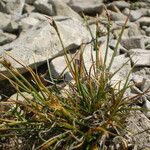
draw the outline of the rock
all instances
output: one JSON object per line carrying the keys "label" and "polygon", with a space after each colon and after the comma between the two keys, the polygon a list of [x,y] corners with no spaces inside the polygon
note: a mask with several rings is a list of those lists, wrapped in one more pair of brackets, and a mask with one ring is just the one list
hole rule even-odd
{"label": "rock", "polygon": [[[114,36],[114,39],[118,39],[120,35],[121,31],[121,30],[120,26],[118,29],[114,29],[112,32]],[[123,39],[128,39],[129,38],[128,33],[128,28],[126,28],[123,33],[122,38]]]}
{"label": "rock", "polygon": [[146,78],[143,78],[142,85],[141,86],[141,90],[144,92],[149,89],[150,89],[150,80]]}
{"label": "rock", "polygon": [[36,26],[40,21],[39,20],[29,16],[30,17],[23,18],[20,22],[20,26],[21,30],[25,30],[25,31],[33,27],[34,26]]}
{"label": "rock", "polygon": [[[62,47],[59,40],[55,30],[48,22],[44,22],[42,23],[37,25],[32,28],[23,34],[20,35],[18,39],[9,44],[7,44],[1,47],[0,55],[4,55],[5,57],[4,52],[9,50],[9,54],[14,57],[18,59],[17,60],[29,65],[34,68],[35,66],[34,64],[36,63],[36,67],[37,66],[41,64],[47,60],[52,58],[58,54],[63,52]],[[91,38],[88,31],[87,31],[86,27],[84,27],[80,21],[75,20],[71,18],[62,18],[61,16],[62,20],[56,22],[61,37],[63,41],[65,47],[72,46],[71,48],[75,48],[73,47],[78,46],[84,41],[89,41]],[[15,62],[11,60],[12,65],[20,69],[21,72],[25,72],[25,69]],[[1,65],[0,67],[0,71],[7,74],[6,70]],[[74,28],[72,28],[72,23],[74,26]]]}
{"label": "rock", "polygon": [[35,6],[31,5],[25,4],[23,12],[24,13],[30,14],[35,11]]}
{"label": "rock", "polygon": [[[52,60],[50,64],[51,66],[52,75],[56,78],[58,78],[59,77],[66,67],[67,66],[66,61],[64,56],[60,56],[62,57],[58,57]],[[89,45],[86,45],[83,51],[83,59],[84,65],[87,71],[89,72],[90,68],[92,64],[92,60],[91,53],[93,54],[93,59],[95,62],[95,51],[93,51],[93,46],[91,44],[87,44]],[[76,57],[74,52],[72,55],[73,58],[74,56],[74,59],[79,60],[78,55]],[[67,68],[64,73],[65,74],[69,71],[68,68]],[[68,55],[70,62],[71,60],[71,59],[69,55]],[[71,73],[69,76],[70,76],[70,79],[72,79]],[[80,54],[80,52],[78,51],[76,52]]]}
{"label": "rock", "polygon": [[[10,102],[14,101],[19,102],[25,104],[27,104],[27,101],[29,101],[33,104],[34,104],[32,100],[33,99],[35,98],[33,96],[30,92],[30,94],[26,92],[19,92],[21,93],[16,93],[11,96],[10,97],[7,101],[9,102],[10,100]],[[15,112],[17,112],[21,114],[22,116],[24,112],[24,109],[20,107],[22,106],[20,105],[14,104],[10,104],[9,106],[9,110],[7,111],[13,111],[15,108]]]}
{"label": "rock", "polygon": [[1,19],[0,24],[0,29],[2,29],[2,30],[6,28],[11,21],[11,16],[0,12],[0,21]]}
{"label": "rock", "polygon": [[[95,63],[96,59],[96,56],[95,58],[96,54],[97,53],[95,53],[93,45],[89,44],[88,45],[87,44],[83,50],[83,59],[85,67],[88,73],[89,73],[89,72],[91,68],[91,74],[94,74],[93,68],[92,70],[91,67],[93,63],[93,60]],[[102,44],[101,49],[103,46]],[[92,57],[93,54],[93,59]]]}
{"label": "rock", "polygon": [[9,23],[4,29],[5,32],[13,33],[14,34],[18,33],[19,27],[19,23],[15,21],[11,20],[13,21],[9,22]]}
{"label": "rock", "polygon": [[31,5],[35,3],[34,2],[37,0],[25,0],[26,3]]}
{"label": "rock", "polygon": [[[50,66],[52,77],[56,79],[64,77],[65,73],[69,71],[68,70],[66,67],[67,67],[66,60],[65,62],[65,57],[63,56],[59,57],[58,57],[54,59],[50,62]],[[63,74],[62,75],[62,76],[59,75]],[[64,74],[63,72],[64,70]],[[65,69],[66,68],[66,71]]]}
{"label": "rock", "polygon": [[138,24],[135,23],[130,26],[129,25],[128,34],[129,37],[140,36],[142,35],[140,27],[139,28]]}
{"label": "rock", "polygon": [[149,36],[150,36],[150,28],[149,26],[146,30],[146,35]]}
{"label": "rock", "polygon": [[1,30],[0,32],[0,45],[3,45],[11,42],[16,39],[16,35],[2,32]]}
{"label": "rock", "polygon": [[0,1],[0,11],[3,12],[5,11],[5,2],[4,1]]}
{"label": "rock", "polygon": [[110,19],[113,21],[125,21],[127,17],[125,16],[121,13],[117,13],[112,11],[108,11],[110,15]]}
{"label": "rock", "polygon": [[97,13],[101,14],[102,11],[104,7],[103,0],[87,0],[89,1],[85,0],[71,0],[69,4],[70,7],[78,13],[82,13],[82,12],[86,14],[92,15]]}
{"label": "rock", "polygon": [[[94,48],[92,44],[89,44],[85,45],[85,46],[83,50],[83,59],[84,65],[88,73],[89,72],[91,68],[91,74],[94,74],[93,68],[92,70],[91,67],[93,63],[93,60],[95,63],[96,59],[96,51],[95,53]],[[67,66],[64,56],[59,57],[55,58],[51,61],[50,65],[51,67],[51,72],[54,78],[58,78],[64,70],[66,67]],[[106,42],[105,42],[101,45],[100,50],[101,55],[102,53],[101,57],[102,59],[101,61],[105,60],[104,59],[106,48]],[[110,49],[109,49],[107,58],[107,62],[106,64],[108,65],[110,61],[113,51]],[[76,60],[80,60],[78,56],[80,55],[75,56],[75,53],[72,53],[72,57],[75,57]],[[67,78],[69,78],[71,80],[73,77],[72,78],[71,73],[70,75],[69,73]],[[68,68],[67,68],[64,73],[64,75],[69,72]],[[81,52],[77,51],[78,54],[81,54],[79,53]],[[70,60],[70,57],[69,58]]]}
{"label": "rock", "polygon": [[[115,49],[117,42],[117,40],[112,40],[109,42],[109,46],[113,51]],[[117,52],[117,54],[124,53],[128,52],[127,51],[127,49],[125,49],[122,45],[119,45]]]}
{"label": "rock", "polygon": [[150,3],[150,0],[139,0],[148,4]]}
{"label": "rock", "polygon": [[11,96],[10,97],[8,100],[9,101],[13,101],[14,100],[15,101],[26,102],[26,101],[25,97],[26,98],[29,100],[33,99],[33,96],[30,94],[26,92],[21,92],[21,95],[20,93],[16,93]]}
{"label": "rock", "polygon": [[150,7],[150,4],[148,3],[142,2],[144,1],[140,2],[138,1],[136,2],[131,5],[131,9],[137,9],[144,8],[145,9]]}
{"label": "rock", "polygon": [[134,23],[127,21],[126,25],[125,22],[125,20],[120,20],[122,21],[114,21],[115,26],[116,24],[116,29],[118,27],[119,28],[123,26],[125,26],[125,28],[127,28],[133,25]]}
{"label": "rock", "polygon": [[121,13],[120,9],[116,6],[113,4],[109,5],[108,3],[107,8],[107,9],[113,11],[117,13]]}
{"label": "rock", "polygon": [[130,49],[129,53],[131,57],[131,59],[135,66],[137,67],[141,66],[142,67],[146,66],[150,66],[150,51],[141,49]]}
{"label": "rock", "polygon": [[130,4],[124,1],[113,1],[112,3],[108,4],[108,7],[112,6],[110,5],[115,5],[117,7],[122,10],[123,9],[131,7],[130,6]]}
{"label": "rock", "polygon": [[[103,41],[104,40],[100,41],[101,40],[97,41],[100,43],[100,49],[99,49],[103,62],[105,57],[106,52],[107,44],[106,40]],[[108,51],[106,63],[107,68],[109,64],[112,56],[113,55],[113,51],[109,46],[108,48]],[[104,38],[106,39],[106,37]],[[93,55],[95,55],[94,53]]]}
{"label": "rock", "polygon": [[126,136],[130,139],[130,143],[135,143],[133,144],[138,146],[137,147],[138,150],[141,149],[143,150],[147,148],[147,150],[149,149],[150,136],[148,128],[149,130],[150,126],[150,120],[140,111],[135,111],[137,110],[133,111],[132,111],[130,116],[127,118],[126,123],[127,121],[126,126],[126,131],[128,131],[127,135]]}
{"label": "rock", "polygon": [[74,11],[65,3],[60,0],[50,0],[50,2],[52,5],[54,9],[54,15],[61,16],[66,16],[70,17],[75,18],[78,20],[82,21],[83,19],[79,16],[81,15],[79,15]]}
{"label": "rock", "polygon": [[49,15],[50,16],[54,15],[54,11],[52,7],[52,4],[48,1],[50,0],[36,0],[34,4],[35,7],[37,11],[43,14]]}
{"label": "rock", "polygon": [[37,12],[33,12],[28,16],[36,19],[37,19],[42,22],[45,21],[47,21],[47,18],[42,14]]}
{"label": "rock", "polygon": [[150,10],[148,9],[146,9],[144,15],[142,16],[150,17]]}
{"label": "rock", "polygon": [[[129,60],[130,59],[124,56],[126,55],[119,55],[115,57],[111,68],[110,72],[113,73],[119,69],[120,68],[121,68],[111,79],[111,84],[114,85],[115,85],[115,84],[120,82],[120,88],[122,89],[125,83],[129,73],[131,70],[131,65]],[[132,77],[132,74],[130,74],[129,79],[128,83],[131,79]],[[119,84],[118,87],[119,89]]]}
{"label": "rock", "polygon": [[133,36],[129,38],[123,38],[121,41],[121,45],[127,49],[127,50],[139,48],[140,49],[144,49],[145,47],[144,41],[144,37],[142,36]]}
{"label": "rock", "polygon": [[148,67],[137,67],[133,69],[133,74],[136,75],[143,76],[141,77],[146,78],[150,79],[150,68]]}
{"label": "rock", "polygon": [[150,118],[150,101],[145,98],[143,108],[147,110],[144,111],[143,112],[147,118]]}
{"label": "rock", "polygon": [[25,0],[5,0],[5,5],[2,6],[5,7],[1,10],[4,10],[2,12],[10,14],[16,16],[20,16],[22,13],[25,2]]}
{"label": "rock", "polygon": [[148,43],[146,40],[145,45],[145,49],[150,50],[150,40]]}
{"label": "rock", "polygon": [[142,15],[143,15],[141,11],[137,10],[131,10],[130,15],[129,17],[130,21],[135,21],[142,17]]}
{"label": "rock", "polygon": [[63,2],[69,4],[70,0],[62,0]]}
{"label": "rock", "polygon": [[135,86],[139,88],[140,90],[143,83],[143,77],[139,75],[134,74],[132,77],[132,81],[134,82]]}
{"label": "rock", "polygon": [[150,50],[150,44],[148,44],[147,46],[146,44],[146,48],[145,46],[146,50]]}
{"label": "rock", "polygon": [[127,16],[131,15],[130,14],[130,9],[129,8],[125,8],[122,12],[122,14],[126,15]]}
{"label": "rock", "polygon": [[137,21],[140,25],[141,26],[150,26],[150,17],[143,17],[138,20]]}

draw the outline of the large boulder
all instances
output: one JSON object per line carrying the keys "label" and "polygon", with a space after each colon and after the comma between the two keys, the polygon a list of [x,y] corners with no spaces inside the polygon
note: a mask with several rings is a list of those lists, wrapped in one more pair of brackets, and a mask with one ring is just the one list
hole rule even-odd
{"label": "large boulder", "polygon": [[[6,57],[7,57],[5,53],[7,50],[11,56],[24,63],[27,65],[29,65],[34,68],[34,67],[39,65],[44,62],[48,59],[50,59],[63,52],[58,36],[53,26],[51,26],[47,21],[43,21],[45,22],[39,24],[28,30],[19,36],[16,40],[9,44],[0,47],[0,55]],[[61,37],[64,44],[64,48],[65,47],[71,46],[68,48],[71,49],[78,46],[83,42],[85,42],[91,40],[90,34],[80,21],[78,21],[75,19],[67,17],[56,17],[55,19]],[[21,72],[25,72],[25,69],[11,59],[10,58],[10,62],[17,68],[21,68],[20,69]],[[1,65],[0,68],[0,72],[7,73],[6,69]],[[72,29],[72,23],[74,27]]]}

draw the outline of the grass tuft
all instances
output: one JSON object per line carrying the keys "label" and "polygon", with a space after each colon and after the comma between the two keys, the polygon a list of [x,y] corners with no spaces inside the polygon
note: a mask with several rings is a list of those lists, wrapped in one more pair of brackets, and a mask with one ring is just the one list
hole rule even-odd
{"label": "grass tuft", "polygon": [[[59,149],[70,150],[77,149],[86,150],[109,149],[116,146],[116,141],[120,141],[118,143],[122,149],[127,149],[128,143],[121,132],[124,127],[125,120],[132,109],[132,103],[135,101],[124,95],[127,89],[130,88],[128,77],[122,89],[114,89],[115,85],[109,85],[111,79],[124,65],[113,74],[109,73],[111,67],[124,29],[123,27],[111,60],[109,66],[106,66],[110,27],[108,26],[107,50],[103,61],[97,38],[92,37],[93,44],[96,51],[96,60],[93,59],[90,69],[88,71],[85,67],[83,56],[84,51],[81,45],[81,50],[77,52],[77,57],[73,58],[67,54],[67,49],[63,46],[63,41],[57,27],[57,23],[53,20],[51,20],[51,24],[55,28],[61,43],[63,49],[64,49],[67,66],[74,80],[68,83],[68,89],[60,90],[59,86],[55,83],[50,87],[48,89],[42,82],[40,77],[36,71],[36,73],[29,67],[22,64],[12,57],[9,56],[25,68],[32,76],[32,83],[27,80],[24,76],[5,59],[1,59],[0,62],[7,70],[11,74],[13,78],[8,78],[7,76],[3,75],[13,86],[16,90],[18,94],[24,98],[24,101],[14,100],[9,101],[10,107],[14,103],[15,108],[5,114],[4,118],[0,118],[0,137],[15,136],[20,136],[27,137],[35,150],[41,150],[50,149],[55,150]],[[27,97],[29,93],[33,97],[31,98]],[[23,111],[18,112],[18,107]],[[26,91],[27,95],[21,93]],[[5,118],[12,118],[10,120]],[[84,17],[86,21],[86,16],[84,16]],[[119,86],[120,82],[117,83]]]}

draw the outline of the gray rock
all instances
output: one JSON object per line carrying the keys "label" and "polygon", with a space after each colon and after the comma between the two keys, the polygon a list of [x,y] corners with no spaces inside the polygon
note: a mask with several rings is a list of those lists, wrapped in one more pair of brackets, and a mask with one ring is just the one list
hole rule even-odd
{"label": "gray rock", "polygon": [[69,4],[70,0],[62,0],[63,2]]}
{"label": "gray rock", "polygon": [[140,49],[144,49],[145,47],[144,41],[144,37],[142,36],[132,36],[134,37],[127,38],[123,38],[121,41],[121,45],[127,49],[127,50],[139,48]]}
{"label": "gray rock", "polygon": [[110,19],[113,21],[125,21],[126,20],[126,16],[121,13],[117,13],[112,11],[108,11],[110,15]]}
{"label": "gray rock", "polygon": [[16,39],[16,35],[8,33],[3,33],[5,32],[0,31],[0,45],[3,45],[11,42]]}
{"label": "gray rock", "polygon": [[140,25],[141,26],[150,26],[150,17],[143,17],[138,20],[137,21]]}
{"label": "gray rock", "polygon": [[74,11],[65,3],[60,0],[50,0],[50,2],[52,5],[54,9],[54,15],[62,16],[66,16],[70,17],[75,18],[82,21],[83,20],[80,16],[79,14],[78,14]]}
{"label": "gray rock", "polygon": [[[109,42],[109,46],[113,51],[115,49],[117,42],[117,40],[112,40]],[[126,53],[128,51],[121,45],[119,45],[118,50],[117,49],[118,54],[122,53]]]}
{"label": "gray rock", "polygon": [[0,24],[0,29],[2,29],[2,30],[6,28],[9,23],[11,22],[11,16],[0,12],[0,21],[1,19]]}
{"label": "gray rock", "polygon": [[7,13],[13,15],[15,15],[20,16],[22,13],[25,2],[25,0],[5,0],[5,5],[3,5],[3,7],[2,12]]}
{"label": "gray rock", "polygon": [[146,50],[150,50],[150,44],[147,44],[145,47]]}
{"label": "gray rock", "polygon": [[131,9],[136,9],[145,8],[143,9],[148,8],[149,9],[150,8],[150,4],[142,1],[143,2],[138,1],[136,2],[131,5]]}
{"label": "gray rock", "polygon": [[128,30],[128,36],[131,37],[138,36],[142,35],[141,30],[138,24],[135,23],[131,25]]}
{"label": "gray rock", "polygon": [[142,85],[141,86],[141,90],[144,92],[149,89],[150,89],[150,80],[146,78],[143,78]]}
{"label": "gray rock", "polygon": [[33,3],[37,0],[26,0],[24,1],[28,4],[35,4]]}
{"label": "gray rock", "polygon": [[[99,48],[101,56],[103,61],[104,61],[105,56],[106,52],[107,44],[106,40],[103,41],[99,41],[101,40],[97,41],[102,44],[100,44],[100,50]],[[112,56],[113,55],[113,51],[109,46],[108,51],[106,63],[107,68],[109,64]],[[104,38],[106,39],[106,37]]]}
{"label": "gray rock", "polygon": [[23,18],[20,22],[20,29],[24,31],[25,31],[33,27],[34,26],[36,26],[40,21],[39,20],[29,16],[30,17]]}
{"label": "gray rock", "polygon": [[118,8],[122,10],[122,9],[127,8],[131,7],[130,6],[130,4],[124,1],[113,1],[112,3],[108,4],[108,6],[113,5],[117,6]]}
{"label": "gray rock", "polygon": [[130,9],[129,8],[125,8],[122,12],[122,14],[127,15],[125,16],[129,16],[130,12]]}
{"label": "gray rock", "polygon": [[136,67],[141,67],[139,66],[143,67],[146,66],[150,66],[150,51],[141,49],[131,49],[129,52],[129,53],[131,57],[132,62],[133,62]]}
{"label": "gray rock", "polygon": [[[9,51],[9,54],[27,65],[31,65],[34,69],[35,65],[34,65],[36,62],[36,66],[40,65],[48,59],[50,59],[63,52],[62,47],[59,40],[55,30],[54,29],[48,22],[44,22],[42,23],[37,25],[32,28],[23,34],[20,35],[18,39],[17,39],[11,43],[0,47],[1,49],[0,54],[7,58],[8,58],[4,53],[5,51]],[[81,22],[75,19],[67,18],[62,19],[64,20],[58,21],[57,22],[57,26],[65,47],[71,46],[71,48],[75,48],[73,47],[78,46],[84,41],[88,41],[92,39],[91,38],[88,31],[87,32],[87,28],[83,26]],[[11,63],[16,67],[21,69],[20,70],[21,72],[25,72],[25,69],[23,68],[18,64],[10,59]],[[5,68],[1,66],[0,67],[0,71],[7,74],[7,72]],[[74,27],[72,29],[72,25],[73,23]]]}
{"label": "gray rock", "polygon": [[11,20],[11,22],[9,22],[9,23],[4,29],[5,32],[14,33],[16,33],[19,29],[19,23],[15,21]]}
{"label": "gray rock", "polygon": [[52,4],[48,1],[50,0],[36,0],[34,4],[35,7],[38,12],[51,16],[54,15],[54,11],[52,7]]}
{"label": "gray rock", "polygon": [[127,134],[128,140],[129,138],[130,143],[134,143],[134,145],[137,145],[137,149],[140,150],[138,149],[145,150],[143,149],[148,150],[150,146],[149,143],[150,135],[148,130],[150,127],[150,121],[141,111],[137,111],[135,110],[131,112],[131,114],[127,117],[126,122],[126,131],[130,131]]}
{"label": "gray rock", "polygon": [[4,1],[0,1],[0,12],[5,12],[5,2]]}
{"label": "gray rock", "polygon": [[146,30],[146,35],[149,36],[150,36],[150,28],[149,26]]}
{"label": "gray rock", "polygon": [[150,0],[138,0],[140,1],[148,3],[150,3]]}
{"label": "gray rock", "polygon": [[130,15],[129,17],[130,21],[135,21],[142,17],[143,14],[142,13],[140,10],[131,10]]}
{"label": "gray rock", "polygon": [[[69,71],[67,67],[66,61],[64,56],[59,56],[61,57],[58,57],[54,59],[50,62],[50,66],[51,72],[53,78],[56,79],[64,77],[65,73]],[[66,67],[66,71],[65,69]],[[69,58],[69,55],[68,56]]]}
{"label": "gray rock", "polygon": [[[131,70],[131,65],[129,60],[130,59],[124,56],[126,55],[119,55],[117,56],[116,56],[113,63],[110,71],[112,72],[110,73],[113,73],[119,69],[120,67],[121,69],[111,78],[111,82],[114,86],[115,84],[120,82],[120,88],[124,88],[123,87],[125,83],[129,73]],[[131,79],[132,77],[132,74],[130,74],[129,79],[128,83]],[[119,89],[119,84],[118,87]]]}
{"label": "gray rock", "polygon": [[27,4],[25,4],[24,9],[23,11],[25,11],[23,12],[29,14],[35,11],[35,6]]}
{"label": "gray rock", "polygon": [[134,75],[138,75],[144,77],[142,78],[146,78],[150,79],[150,68],[148,67],[136,67],[135,69],[134,67],[133,73]]}
{"label": "gray rock", "polygon": [[134,73],[132,79],[136,87],[141,88],[141,87],[143,83],[143,77],[139,75],[135,74]]}
{"label": "gray rock", "polygon": [[47,21],[47,18],[42,14],[37,12],[33,12],[28,16],[36,19],[39,19],[37,20],[44,22],[42,21]]}
{"label": "gray rock", "polygon": [[125,24],[125,20],[120,20],[122,21],[114,21],[115,25],[116,23],[116,28],[120,28],[125,25],[125,28],[127,28],[133,25],[135,23],[133,23],[129,21]]}
{"label": "gray rock", "polygon": [[150,9],[142,8],[140,10],[142,14],[143,17],[150,17]]}
{"label": "gray rock", "polygon": [[[114,39],[118,39],[120,35],[121,31],[121,28],[117,28],[119,29],[112,30],[114,31],[112,32],[114,36]],[[128,28],[126,28],[123,33],[122,38],[123,39],[129,38],[128,33]]]}
{"label": "gray rock", "polygon": [[144,111],[145,116],[148,118],[150,118],[150,101],[145,98],[143,108],[147,110]]}
{"label": "gray rock", "polygon": [[[16,93],[10,96],[10,98],[6,101],[10,102],[14,101],[23,102],[21,103],[27,104],[28,103],[27,100],[28,100],[32,101],[34,98],[34,97],[31,93],[23,92],[19,92],[21,93]],[[13,103],[8,106],[8,111],[11,111],[15,109],[16,111],[17,112],[23,115],[24,111],[24,109],[19,106],[16,105],[18,104]]]}
{"label": "gray rock", "polygon": [[86,14],[92,14],[101,13],[104,7],[103,2],[102,4],[103,0],[87,0],[89,1],[85,0],[71,0],[69,4],[70,7],[77,12],[80,13],[82,12]]}
{"label": "gray rock", "polygon": [[[11,97],[7,100],[10,101],[16,101],[25,102],[26,104],[26,99],[31,100],[34,98],[33,95],[26,92],[22,92],[20,93],[16,93],[10,96]],[[14,103],[14,105],[15,105],[15,104]]]}

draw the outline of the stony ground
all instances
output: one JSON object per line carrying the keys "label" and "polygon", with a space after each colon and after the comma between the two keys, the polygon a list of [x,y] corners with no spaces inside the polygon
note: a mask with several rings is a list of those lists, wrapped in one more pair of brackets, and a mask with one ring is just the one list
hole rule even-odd
{"label": "stony ground", "polygon": [[[84,60],[88,69],[91,61],[90,50],[92,46],[90,43],[91,39],[91,36],[85,25],[84,21],[81,15],[83,11],[88,17],[88,23],[94,37],[96,28],[95,21],[96,21],[95,16],[98,14],[97,20],[99,21],[99,36],[98,40],[101,46],[103,56],[104,55],[106,46],[107,35],[107,29],[108,23],[105,8],[107,8],[111,22],[111,29],[109,47],[109,54],[108,63],[115,47],[121,29],[128,15],[129,19],[125,27],[125,30],[112,67],[112,72],[116,70],[132,56],[130,62],[115,76],[114,77],[112,82],[120,81],[124,84],[124,80],[134,64],[135,68],[130,77],[131,82],[135,83],[135,86],[130,90],[130,95],[134,95],[146,91],[150,86],[150,0],[139,0],[132,2],[133,1],[115,0],[36,0],[0,0],[0,56],[6,57],[11,63],[23,73],[27,71],[11,59],[7,57],[5,52],[7,52],[17,59],[35,69],[37,67],[43,64],[43,68],[38,70],[43,74],[43,70],[47,70],[45,63],[49,58],[52,71],[54,77],[58,76],[66,66],[61,45],[54,27],[50,25],[49,21],[53,18],[56,22],[65,47],[72,53],[78,50],[79,46],[83,43],[87,43],[84,52]],[[134,148],[139,149],[146,150],[150,149],[150,124],[150,113],[142,112],[140,111],[136,113],[132,113],[130,118],[128,119],[127,124],[129,130],[133,131],[132,134],[127,134],[129,138],[135,146]],[[9,83],[0,75],[0,97],[1,101],[4,100],[4,95],[11,96],[14,92]],[[24,148],[15,145],[16,139],[8,141],[7,139],[3,139],[0,142],[0,149],[20,149]],[[145,107],[150,109],[150,94],[146,94],[139,100],[141,103],[139,107]],[[0,63],[0,73],[2,73],[9,76],[9,74]],[[66,80],[71,80],[70,74],[66,71]],[[12,146],[5,146],[2,142],[6,141]],[[21,144],[23,140],[19,139]],[[50,16],[48,20],[46,16]]]}

